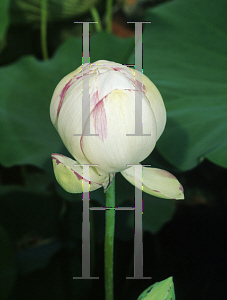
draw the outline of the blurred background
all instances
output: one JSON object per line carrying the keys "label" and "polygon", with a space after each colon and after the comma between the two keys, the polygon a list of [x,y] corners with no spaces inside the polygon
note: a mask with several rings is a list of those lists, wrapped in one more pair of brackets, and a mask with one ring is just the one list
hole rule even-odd
{"label": "blurred background", "polygon": [[[214,2],[190,0],[117,0],[112,2],[110,19],[106,6],[108,1],[94,0],[1,0],[0,5],[0,300],[35,299],[84,299],[104,299],[104,236],[105,218],[104,211],[90,211],[91,245],[91,276],[99,277],[99,280],[72,280],[76,276],[81,276],[82,232],[82,194],[67,194],[56,182],[52,168],[51,153],[60,153],[70,157],[49,118],[49,106],[54,89],[62,78],[82,64],[82,25],[73,21],[99,21],[98,26],[90,23],[90,62],[102,59],[113,61],[123,64],[134,64],[134,24],[127,24],[127,21],[152,21],[143,25],[143,71],[154,83],[162,94],[167,112],[167,126],[153,153],[142,163],[166,170],[175,175],[184,187],[185,201],[159,199],[143,193],[143,222],[144,274],[152,280],[126,280],[126,276],[133,276],[134,236],[134,216],[132,211],[116,211],[115,256],[115,298],[136,300],[143,290],[155,282],[173,276],[176,298],[180,300],[195,299],[224,299],[226,294],[227,274],[226,238],[227,234],[227,86],[227,25],[226,16],[227,2],[219,0]],[[134,202],[134,188],[118,173],[116,179],[116,206],[132,206]],[[90,206],[105,206],[104,190],[100,189],[90,193]]]}

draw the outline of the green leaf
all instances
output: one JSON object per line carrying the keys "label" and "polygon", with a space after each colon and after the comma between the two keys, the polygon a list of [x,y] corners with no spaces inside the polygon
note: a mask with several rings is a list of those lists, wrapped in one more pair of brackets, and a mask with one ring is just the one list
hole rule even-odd
{"label": "green leaf", "polygon": [[11,241],[9,237],[7,232],[2,228],[4,227],[0,227],[0,250],[1,248],[0,255],[0,271],[1,269],[0,276],[0,300],[4,300],[8,299],[10,293],[14,285],[14,284],[16,277],[16,273],[17,273],[15,261]]}
{"label": "green leaf", "polygon": [[141,294],[137,300],[175,300],[174,284],[173,283],[172,277],[167,278],[167,279],[160,282],[158,282],[154,284],[148,288]]}
{"label": "green leaf", "polygon": [[134,37],[124,38],[124,39],[113,35],[107,34],[104,32],[99,33],[101,34],[97,34],[93,36],[92,37],[90,45],[91,61],[104,60],[108,60],[116,62],[123,64],[127,64],[128,56],[132,53],[134,49],[134,45],[135,41]]}
{"label": "green leaf", "polygon": [[[92,6],[97,5],[100,0],[82,0],[84,1],[76,0],[54,0],[50,1],[47,1],[48,21],[57,21],[71,18],[80,16],[84,14],[89,11]],[[24,22],[35,23],[40,22],[41,10],[41,0],[12,0],[12,9],[11,7],[12,21],[15,23],[20,23]]]}
{"label": "green leaf", "polygon": [[[226,17],[227,3],[220,0],[213,2],[190,0],[175,0],[150,10],[146,17],[152,23],[146,25],[143,37],[143,58],[144,72],[156,85],[163,97],[168,116],[166,129],[157,144],[158,149],[165,159],[182,170],[187,170],[196,166],[202,159],[207,158],[220,166],[227,167],[227,158],[226,154],[227,146],[227,53],[227,26]],[[135,58],[131,56],[130,61],[132,64]]]}
{"label": "green leaf", "polygon": [[[9,8],[10,0],[1,0],[0,3],[0,42],[1,42],[5,35],[5,32],[8,26],[9,22],[8,10]],[[0,47],[1,49],[1,44]]]}
{"label": "green leaf", "polygon": [[[0,69],[0,80],[1,84],[0,93],[0,142],[1,146],[0,157],[0,163],[7,167],[16,165],[29,164],[44,168],[49,167],[52,171],[51,160],[51,154],[54,153],[68,154],[62,151],[63,144],[50,120],[49,112],[49,108],[52,95],[56,86],[61,79],[70,72],[76,69],[82,62],[82,50],[81,38],[74,38],[64,43],[58,50],[54,57],[48,61],[43,62],[36,60],[33,56],[28,56],[23,58],[14,64]],[[99,58],[110,60],[114,60],[118,57],[118,62],[126,62],[129,51],[133,51],[133,47],[132,39],[123,40],[103,33],[91,37],[90,43],[92,48],[91,57],[91,63]],[[115,51],[110,51],[110,47],[105,45],[112,40],[114,41],[114,47]],[[122,51],[123,45],[126,50]],[[116,57],[116,51],[119,55]]]}

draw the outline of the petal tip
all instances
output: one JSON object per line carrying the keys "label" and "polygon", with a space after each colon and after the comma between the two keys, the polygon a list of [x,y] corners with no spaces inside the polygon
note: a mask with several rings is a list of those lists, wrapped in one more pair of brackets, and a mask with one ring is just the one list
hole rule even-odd
{"label": "petal tip", "polygon": [[184,190],[182,185],[180,184],[179,189],[180,193],[180,197],[176,200],[184,200]]}

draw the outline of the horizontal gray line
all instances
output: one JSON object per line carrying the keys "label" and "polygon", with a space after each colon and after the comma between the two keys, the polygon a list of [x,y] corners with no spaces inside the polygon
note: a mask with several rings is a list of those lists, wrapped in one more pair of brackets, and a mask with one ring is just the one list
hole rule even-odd
{"label": "horizontal gray line", "polygon": [[127,23],[151,23],[151,21],[144,21],[140,22],[134,21],[127,21]]}
{"label": "horizontal gray line", "polygon": [[90,210],[135,210],[135,207],[113,207],[115,208],[109,207],[90,207]]}
{"label": "horizontal gray line", "polygon": [[99,279],[99,277],[88,277],[84,276],[86,277],[73,277],[73,279]]}
{"label": "horizontal gray line", "polygon": [[96,21],[74,21],[74,23],[99,23]]}
{"label": "horizontal gray line", "polygon": [[126,279],[152,279],[152,277],[142,277],[138,276],[140,277],[126,277]]}
{"label": "horizontal gray line", "polygon": [[126,164],[126,166],[143,166],[141,167],[146,166],[152,166],[148,164],[144,165],[139,164],[135,165],[131,164]]}

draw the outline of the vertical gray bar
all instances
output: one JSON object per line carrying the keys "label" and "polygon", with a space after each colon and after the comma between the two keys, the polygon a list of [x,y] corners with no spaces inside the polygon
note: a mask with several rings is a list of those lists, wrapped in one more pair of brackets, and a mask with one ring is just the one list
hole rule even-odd
{"label": "vertical gray bar", "polygon": [[[85,76],[83,65],[82,68],[83,83],[82,100],[82,135],[85,136],[89,136],[90,134],[90,103],[89,84],[89,74],[88,72]],[[90,67],[90,64],[86,65]]]}
{"label": "vertical gray bar", "polygon": [[[136,22],[135,25],[135,69],[140,72],[142,73],[143,69],[142,71],[142,22]],[[141,78],[142,79],[142,76],[141,74]],[[141,82],[143,81],[141,80]]]}
{"label": "vertical gray bar", "polygon": [[[83,205],[82,226],[82,277],[73,277],[73,279],[99,279],[99,277],[90,277],[90,230],[89,211],[90,191],[90,182],[89,165],[82,165],[83,169],[82,190],[83,191],[82,196]],[[85,181],[84,178],[88,179],[88,181]]]}
{"label": "vertical gray bar", "polygon": [[[142,278],[143,276],[143,251],[142,230],[142,190],[141,190],[136,187],[135,188],[135,226],[134,247],[135,254],[134,267],[134,277],[138,278]],[[136,179],[137,177],[142,184],[142,165],[136,165],[135,168],[135,177]]]}
{"label": "vertical gray bar", "polygon": [[83,38],[82,36],[83,44],[82,48],[83,50],[83,55],[82,64],[90,63],[89,43],[89,22],[83,22]]}
{"label": "vertical gray bar", "polygon": [[[89,278],[90,276],[90,233],[89,212],[89,184],[90,183],[83,180],[82,185],[83,183],[83,191],[82,198],[83,204],[82,235],[82,277],[85,278]],[[83,178],[88,178],[89,180],[89,165],[84,165],[83,168]]]}
{"label": "vertical gray bar", "polygon": [[[82,61],[83,65],[82,65],[83,85],[82,108],[82,132],[83,136],[89,136],[90,134],[90,102],[89,83],[89,69],[86,76],[84,73],[84,66],[89,67],[90,67],[90,61],[89,48],[90,48],[89,41],[89,23],[85,22],[83,22],[83,39],[82,37],[83,43],[83,54]],[[89,177],[84,177],[87,178]]]}
{"label": "vertical gray bar", "polygon": [[[92,23],[98,23],[96,22],[79,22],[81,23],[83,24],[82,35],[82,74],[83,78],[82,93],[82,133],[80,134],[74,134],[74,136],[98,136],[98,134],[90,134],[90,104],[89,83],[89,78],[90,56],[90,43],[89,28],[89,24]],[[84,67],[86,67],[86,72],[84,71]],[[78,22],[74,22],[74,23],[78,23]]]}
{"label": "vertical gray bar", "polygon": [[150,134],[143,134],[142,113],[142,109],[143,87],[142,81],[143,65],[143,54],[142,33],[142,24],[145,23],[151,23],[149,22],[126,22],[129,23],[135,23],[135,70],[139,71],[139,73],[135,72],[135,88],[136,86],[139,88],[135,89],[135,134],[127,134],[127,136],[150,136]]}
{"label": "vertical gray bar", "polygon": [[[141,83],[141,89],[142,87],[142,22],[139,22],[135,23],[135,70],[139,71],[139,73],[135,72],[135,87],[139,83]],[[142,97],[143,97],[142,93],[143,92],[138,89],[135,88],[135,136],[141,136],[143,135],[142,122]]]}
{"label": "vertical gray bar", "polygon": [[134,277],[126,277],[126,279],[151,279],[151,277],[143,277],[143,239],[142,218],[143,207],[142,192],[142,170],[143,166],[141,165],[135,165],[135,179],[139,180],[140,183],[141,181],[141,190],[136,187],[135,188],[135,223],[134,244]]}
{"label": "vertical gray bar", "polygon": [[[83,56],[82,60],[83,64],[82,66],[83,84],[82,108],[82,127],[83,133],[82,131],[83,136],[89,136],[90,134],[90,104],[89,83],[89,69],[86,76],[84,73],[84,65],[87,64],[86,66],[90,67],[89,46],[89,23],[85,22],[83,22],[83,39],[82,37],[83,43]],[[86,124],[87,121],[87,126]],[[87,178],[89,177],[84,177]]]}

